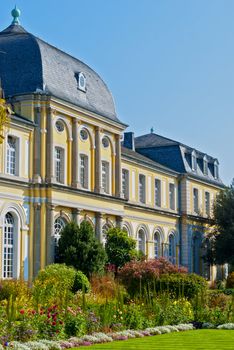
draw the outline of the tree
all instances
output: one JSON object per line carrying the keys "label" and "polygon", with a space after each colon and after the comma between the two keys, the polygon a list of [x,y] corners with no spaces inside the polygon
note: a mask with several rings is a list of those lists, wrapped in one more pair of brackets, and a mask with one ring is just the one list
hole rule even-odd
{"label": "tree", "polygon": [[95,237],[93,229],[91,225],[87,222],[83,221],[80,226],[73,222],[67,224],[61,233],[61,237],[59,241],[58,253],[59,257],[59,262],[64,263],[69,266],[74,266],[78,270],[82,271],[86,275],[89,277],[94,273],[99,273],[103,272],[106,261],[106,255],[105,250],[99,241]]}
{"label": "tree", "polygon": [[214,215],[215,227],[213,243],[212,250],[212,254],[213,262],[220,264],[228,263],[234,266],[234,180],[230,186],[221,191],[217,196],[214,205]]}
{"label": "tree", "polygon": [[108,259],[108,263],[115,265],[116,270],[124,265],[128,262],[137,257],[139,253],[135,250],[136,246],[136,243],[134,239],[128,236],[127,232],[124,231],[118,228],[112,228],[107,232],[106,237],[106,243],[105,247]]}

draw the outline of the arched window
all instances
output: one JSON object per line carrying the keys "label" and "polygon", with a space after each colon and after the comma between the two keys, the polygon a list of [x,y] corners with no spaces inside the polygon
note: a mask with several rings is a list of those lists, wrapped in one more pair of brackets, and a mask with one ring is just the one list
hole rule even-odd
{"label": "arched window", "polygon": [[102,242],[104,246],[106,243],[106,235],[108,231],[108,230],[112,228],[111,224],[107,223],[105,223],[102,228]]}
{"label": "arched window", "polygon": [[61,236],[61,233],[64,228],[67,224],[67,222],[63,217],[59,217],[55,220],[54,225],[54,258],[56,262],[58,258],[58,243]]}
{"label": "arched window", "polygon": [[130,236],[130,230],[128,226],[127,225],[123,225],[123,226],[122,230],[126,232],[127,232],[128,236]]}
{"label": "arched window", "polygon": [[192,240],[192,272],[199,274],[201,273],[201,235],[198,233],[197,233],[193,235]]}
{"label": "arched window", "polygon": [[3,278],[13,278],[14,276],[15,253],[15,245],[14,247],[15,241],[14,243],[15,237],[14,238],[15,228],[15,224],[13,216],[11,213],[7,213],[5,217],[4,227],[4,231],[3,252]]}
{"label": "arched window", "polygon": [[160,244],[161,244],[160,240],[160,236],[159,232],[155,232],[154,237],[154,258],[159,258],[160,256]]}
{"label": "arched window", "polygon": [[175,250],[175,238],[174,234],[170,234],[169,237],[169,261],[174,264],[176,263]]}
{"label": "arched window", "polygon": [[138,250],[142,252],[144,255],[146,252],[146,242],[145,231],[142,229],[140,229],[138,233]]}

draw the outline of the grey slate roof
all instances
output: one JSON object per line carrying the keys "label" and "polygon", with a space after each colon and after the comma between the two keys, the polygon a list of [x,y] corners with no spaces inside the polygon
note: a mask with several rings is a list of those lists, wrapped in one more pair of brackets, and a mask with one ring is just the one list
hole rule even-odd
{"label": "grey slate roof", "polygon": [[[154,133],[143,135],[135,138],[135,145],[136,151],[145,156],[157,162],[182,174],[187,174],[191,176],[200,180],[212,183],[218,185],[222,185],[222,182],[220,178],[216,179],[214,176],[214,163],[217,159],[177,141],[172,140],[170,139]],[[192,171],[191,156],[192,151],[195,151],[197,160],[197,171]],[[208,162],[208,175],[203,174],[203,159],[205,155]]]}
{"label": "grey slate roof", "polygon": [[[84,63],[64,52],[50,45],[26,31],[21,25],[11,25],[0,33],[0,76],[6,97],[30,93],[39,92],[53,96],[110,119],[119,122],[116,113],[113,98],[107,86],[97,73]],[[87,91],[83,92],[77,88],[77,83],[76,74],[80,72],[85,74]]]}
{"label": "grey slate roof", "polygon": [[122,146],[121,148],[121,152],[122,156],[128,158],[129,160],[133,160],[137,161],[140,165],[145,165],[161,171],[169,173],[173,175],[178,175],[178,173],[168,167],[164,166],[161,164],[148,158],[143,155],[128,148]]}

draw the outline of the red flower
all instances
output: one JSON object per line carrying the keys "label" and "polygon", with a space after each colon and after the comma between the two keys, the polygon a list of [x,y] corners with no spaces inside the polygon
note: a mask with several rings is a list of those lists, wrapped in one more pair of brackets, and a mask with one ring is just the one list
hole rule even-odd
{"label": "red flower", "polygon": [[21,309],[20,311],[20,315],[21,313],[23,315],[25,312],[25,310]]}
{"label": "red flower", "polygon": [[53,326],[56,326],[56,322],[54,320],[52,323]]}
{"label": "red flower", "polygon": [[32,313],[33,315],[37,313],[36,312],[35,310],[32,310]]}

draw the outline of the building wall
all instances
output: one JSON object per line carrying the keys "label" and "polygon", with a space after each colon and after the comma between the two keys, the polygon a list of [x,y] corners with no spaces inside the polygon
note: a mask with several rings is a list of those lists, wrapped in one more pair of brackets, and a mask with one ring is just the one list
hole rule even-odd
{"label": "building wall", "polygon": [[[35,95],[19,97],[15,102],[15,111],[30,119],[34,124],[27,124],[12,118],[10,129],[6,131],[5,139],[0,148],[0,272],[3,278],[3,247],[6,213],[11,213],[15,221],[14,243],[17,247],[14,252],[15,269],[13,277],[31,280],[41,268],[54,261],[55,241],[56,236],[55,227],[73,220],[79,224],[84,220],[88,220],[92,225],[99,240],[105,243],[105,230],[110,227],[122,227],[136,240],[138,249],[142,248],[148,257],[165,256],[174,263],[185,265],[192,271],[192,238],[194,231],[199,230],[203,240],[207,229],[199,221],[201,217],[207,218],[205,211],[205,191],[210,193],[211,205],[219,188],[209,184],[184,177],[181,179],[179,175],[172,171],[164,171],[154,165],[146,165],[139,160],[128,159],[126,155],[121,156],[120,147],[120,137],[124,129],[122,125],[54,99]],[[6,157],[7,135],[15,136],[19,141],[18,157],[19,173],[15,175],[6,174]],[[56,181],[55,147],[62,149],[64,153],[64,175],[61,181]],[[80,155],[86,155],[88,160],[87,181],[83,187],[81,181],[81,164]],[[121,187],[122,181],[121,169],[125,169],[129,171],[128,198],[124,198]],[[102,187],[103,168],[102,161],[109,163],[109,186],[106,194]],[[145,203],[141,202],[139,196],[139,175],[145,175]],[[155,204],[155,179],[161,180],[161,206]],[[198,188],[199,198],[199,214],[195,214],[193,208],[193,188]],[[174,184],[174,209],[170,208],[169,184]],[[56,130],[56,122],[62,122],[63,130]],[[87,139],[82,139],[81,130],[87,132]],[[108,140],[107,148],[103,143],[104,138]],[[188,218],[193,215],[195,219]]]}

